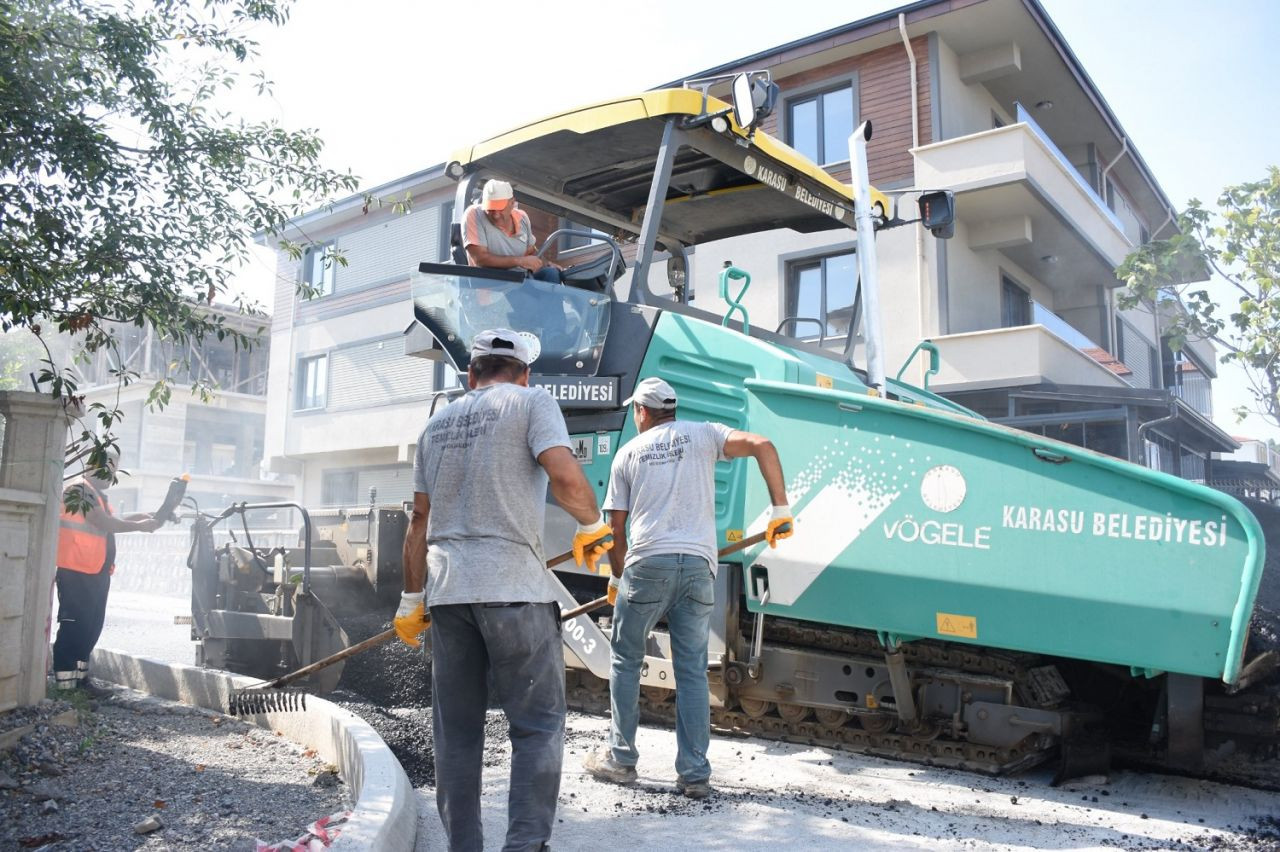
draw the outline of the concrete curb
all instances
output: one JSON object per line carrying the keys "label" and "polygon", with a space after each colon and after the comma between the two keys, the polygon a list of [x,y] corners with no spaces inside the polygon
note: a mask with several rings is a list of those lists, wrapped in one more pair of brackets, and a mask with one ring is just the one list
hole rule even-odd
{"label": "concrete curb", "polygon": [[[351,816],[331,848],[341,852],[397,850],[413,850],[417,831],[417,799],[404,771],[381,737],[361,718],[323,699],[308,696],[306,712],[260,714],[246,719],[262,727],[280,731],[295,742],[314,748],[322,758],[338,766],[342,777],[357,796]],[[225,713],[231,689],[254,685],[259,681],[219,671],[161,662],[99,647],[93,653],[91,664],[93,676],[166,699]]]}

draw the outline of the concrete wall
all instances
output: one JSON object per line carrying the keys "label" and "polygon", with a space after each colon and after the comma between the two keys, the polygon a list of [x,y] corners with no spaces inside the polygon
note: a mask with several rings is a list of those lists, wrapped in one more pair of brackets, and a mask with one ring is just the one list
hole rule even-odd
{"label": "concrete wall", "polygon": [[56,568],[56,550],[61,502],[64,449],[67,436],[67,421],[60,403],[42,394],[0,391],[0,418],[4,419],[3,441],[0,445],[0,711],[33,704],[45,697],[51,594]]}
{"label": "concrete wall", "polygon": [[948,330],[953,334],[996,328],[1001,326],[1001,275],[1007,275],[1028,291],[1033,300],[1052,309],[1056,308],[1054,293],[1036,277],[1013,261],[1004,253],[995,249],[974,250],[969,247],[969,227],[963,222],[957,222],[955,237],[947,244]]}
{"label": "concrete wall", "polygon": [[1004,124],[1013,124],[1014,120],[981,83],[966,84],[960,79],[959,57],[943,38],[937,38],[937,47],[940,133],[938,139],[943,140],[991,129],[993,125],[993,115],[998,116]]}
{"label": "concrete wall", "polygon": [[959,389],[968,390],[1038,384],[1045,380],[1060,384],[1123,387],[1125,382],[1105,368],[1041,326],[1032,325],[946,336],[935,340],[940,350],[941,370],[933,382],[932,389],[942,392]]}

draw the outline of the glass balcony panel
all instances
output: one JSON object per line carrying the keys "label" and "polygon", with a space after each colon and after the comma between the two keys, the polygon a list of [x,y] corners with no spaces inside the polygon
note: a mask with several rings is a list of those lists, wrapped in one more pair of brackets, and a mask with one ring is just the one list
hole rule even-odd
{"label": "glass balcony panel", "polygon": [[1110,208],[1041,127],[1037,124],[1030,114],[1019,102],[1016,106],[1017,122],[1026,124],[1029,129],[1043,142],[1073,177],[1079,185],[1093,200],[1101,212],[1121,231],[1125,232],[1125,226]]}

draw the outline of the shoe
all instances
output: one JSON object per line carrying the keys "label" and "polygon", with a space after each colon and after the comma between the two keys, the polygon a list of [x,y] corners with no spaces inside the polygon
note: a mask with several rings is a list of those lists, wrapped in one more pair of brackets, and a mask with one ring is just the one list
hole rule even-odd
{"label": "shoe", "polygon": [[677,793],[691,799],[703,799],[709,797],[713,791],[708,780],[689,782],[679,779],[676,784]]}
{"label": "shoe", "polygon": [[80,681],[79,688],[87,695],[92,698],[101,700],[113,697],[114,692],[111,688],[102,686],[96,682],[86,677]]}
{"label": "shoe", "polygon": [[584,767],[595,779],[618,784],[631,784],[637,781],[637,772],[634,766],[625,766],[614,760],[610,751],[606,748],[588,754],[584,761]]}

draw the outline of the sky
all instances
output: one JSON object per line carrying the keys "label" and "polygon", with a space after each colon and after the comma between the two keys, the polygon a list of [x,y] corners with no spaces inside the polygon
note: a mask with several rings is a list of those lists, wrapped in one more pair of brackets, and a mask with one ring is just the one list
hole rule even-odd
{"label": "sky", "polygon": [[[714,2],[651,0],[624,6],[566,0],[555,4],[520,2],[423,3],[419,0],[300,0],[284,28],[260,31],[261,66],[275,86],[272,98],[243,102],[239,108],[253,117],[275,117],[291,128],[315,128],[325,142],[325,165],[354,172],[366,189],[444,161],[453,150],[506,128],[566,108],[650,88],[744,56],[902,5],[898,2]],[[1268,165],[1280,163],[1280,50],[1280,4],[1264,0],[1230,0],[1214,3],[1183,0],[1041,0],[1049,14],[1176,208],[1194,197],[1211,204],[1225,185],[1262,178]],[[1238,425],[1229,410],[1247,401],[1238,370],[1224,366],[1215,385],[1215,420],[1231,434],[1280,438],[1280,431],[1256,418]],[[247,271],[248,289],[268,299],[275,265],[267,252]]]}

